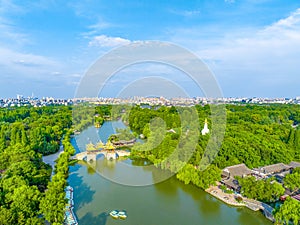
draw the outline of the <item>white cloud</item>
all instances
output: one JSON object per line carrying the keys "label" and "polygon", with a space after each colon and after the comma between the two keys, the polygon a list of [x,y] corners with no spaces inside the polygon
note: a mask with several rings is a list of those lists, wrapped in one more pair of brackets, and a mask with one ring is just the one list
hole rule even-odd
{"label": "white cloud", "polygon": [[23,12],[22,9],[13,4],[9,1],[3,1],[0,0],[0,31],[1,29],[0,36],[0,44],[3,43],[12,43],[12,45],[20,45],[28,41],[27,35],[24,34],[16,30],[16,26],[6,14],[9,12],[12,13],[17,13],[21,14]]}
{"label": "white cloud", "polygon": [[292,61],[294,56],[296,56],[298,60],[300,56],[300,9],[298,9],[288,17],[272,24],[252,34],[248,34],[248,37],[236,38],[227,38],[222,41],[219,46],[203,51],[207,56],[213,57],[219,60],[226,60],[233,61],[231,60],[242,61],[255,62],[258,64],[264,64],[276,60]]}
{"label": "white cloud", "polygon": [[116,25],[114,25],[105,21],[102,19],[98,19],[98,22],[95,23],[91,25],[87,26],[88,31],[87,32],[83,32],[81,35],[85,38],[89,39],[94,36],[98,34],[103,32],[103,30],[107,29],[112,27]]}
{"label": "white cloud", "polygon": [[87,27],[90,29],[96,31],[100,31],[106,28],[108,28],[112,26],[113,25],[109,23],[102,20],[99,20],[98,22]]}
{"label": "white cloud", "polygon": [[0,0],[0,13],[2,14],[6,13],[10,13],[14,12],[21,13],[25,11],[24,8],[23,8],[18,5],[13,3],[13,1],[9,0]]}
{"label": "white cloud", "polygon": [[[254,95],[268,96],[273,92],[273,96],[279,93],[284,96],[295,96],[299,90],[299,74],[300,68],[299,64],[300,60],[300,9],[297,9],[287,17],[280,20],[263,28],[254,30],[240,29],[222,33],[223,39],[215,39],[212,41],[197,34],[198,29],[187,34],[178,32],[173,40],[178,43],[182,43],[185,47],[189,48],[204,60],[215,73],[218,80],[225,89],[224,93],[230,93],[235,96],[234,91],[246,96],[251,96],[250,92]],[[239,89],[238,87],[244,87]]]}
{"label": "white cloud", "polygon": [[107,47],[114,47],[131,43],[131,41],[130,40],[119,37],[111,37],[104,35],[101,35],[93,37],[93,39],[89,42],[89,46]]}
{"label": "white cloud", "polygon": [[2,47],[0,47],[0,67],[3,74],[7,73],[8,74],[13,74],[19,77],[42,77],[46,74],[51,74],[52,69],[59,69],[63,66],[54,60],[48,58],[43,56],[25,53]]}
{"label": "white cloud", "polygon": [[202,12],[199,10],[180,10],[170,9],[169,11],[174,14],[179,15],[185,17],[191,17],[199,15]]}
{"label": "white cloud", "polygon": [[224,0],[225,2],[230,4],[235,3],[235,0]]}

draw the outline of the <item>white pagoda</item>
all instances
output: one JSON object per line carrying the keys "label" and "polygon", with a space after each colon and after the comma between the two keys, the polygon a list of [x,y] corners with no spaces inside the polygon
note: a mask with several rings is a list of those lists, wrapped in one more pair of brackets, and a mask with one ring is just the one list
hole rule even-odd
{"label": "white pagoda", "polygon": [[205,122],[204,127],[201,131],[202,135],[205,135],[209,133],[208,124],[207,123],[207,119],[205,119]]}

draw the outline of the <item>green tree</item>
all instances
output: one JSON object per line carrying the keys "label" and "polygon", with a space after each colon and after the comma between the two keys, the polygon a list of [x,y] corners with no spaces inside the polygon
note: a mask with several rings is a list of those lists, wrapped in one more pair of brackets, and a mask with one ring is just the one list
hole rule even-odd
{"label": "green tree", "polygon": [[289,174],[284,177],[284,185],[288,188],[292,190],[293,192],[297,192],[299,190],[300,186],[300,168],[295,169],[292,173],[293,174]]}
{"label": "green tree", "polygon": [[41,196],[41,195],[39,191],[36,186],[31,186],[23,185],[20,187],[16,188],[12,194],[8,195],[7,199],[12,202],[10,206],[11,210],[19,215],[18,216],[19,218],[21,214],[24,219],[36,217],[39,211],[39,204]]}
{"label": "green tree", "polygon": [[294,225],[296,225],[300,224],[300,202],[291,198],[292,197],[288,197],[285,201],[283,205],[281,205],[281,207],[275,211],[275,218],[277,223],[280,224],[290,224],[291,221]]}

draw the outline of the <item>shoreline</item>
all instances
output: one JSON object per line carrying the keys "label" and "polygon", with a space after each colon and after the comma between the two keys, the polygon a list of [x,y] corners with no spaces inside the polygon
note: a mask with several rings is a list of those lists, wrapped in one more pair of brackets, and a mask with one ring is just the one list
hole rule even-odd
{"label": "shoreline", "polygon": [[[213,186],[208,187],[210,188],[205,189],[205,192],[209,194],[219,200],[230,206],[237,207],[245,207],[255,212],[262,211],[262,213],[265,217],[267,219],[273,222],[274,224],[275,220],[272,214],[272,212],[273,208],[264,203],[251,199],[249,199],[238,194],[231,194],[223,192],[218,186],[221,183],[217,183],[217,185]],[[241,202],[237,202],[236,197],[241,197]],[[266,209],[265,207],[267,207],[267,211],[271,209],[270,213],[265,213]]]}
{"label": "shoreline", "polygon": [[[236,197],[238,197],[238,195],[225,193],[218,187],[218,183],[216,186],[210,186],[209,188],[205,189],[205,193],[206,192],[211,195],[225,203],[231,206],[239,207],[243,207],[247,205],[242,201],[242,202],[237,202],[235,198]],[[243,200],[245,199],[242,196]]]}

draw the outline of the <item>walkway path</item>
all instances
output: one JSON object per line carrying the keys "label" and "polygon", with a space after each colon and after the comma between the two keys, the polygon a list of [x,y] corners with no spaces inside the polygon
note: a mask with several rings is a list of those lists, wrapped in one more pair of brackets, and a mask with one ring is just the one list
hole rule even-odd
{"label": "walkway path", "polygon": [[59,151],[53,154],[45,156],[42,157],[43,162],[52,166],[52,171],[54,171],[54,166],[56,162],[55,161],[59,156],[60,154],[64,152],[64,149],[62,144],[61,143]]}

